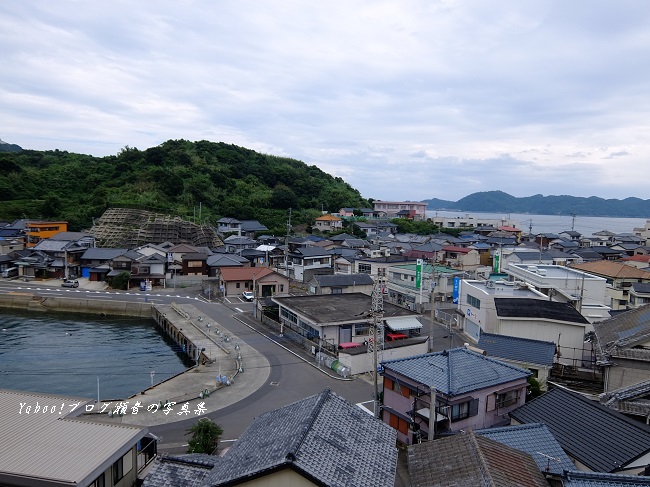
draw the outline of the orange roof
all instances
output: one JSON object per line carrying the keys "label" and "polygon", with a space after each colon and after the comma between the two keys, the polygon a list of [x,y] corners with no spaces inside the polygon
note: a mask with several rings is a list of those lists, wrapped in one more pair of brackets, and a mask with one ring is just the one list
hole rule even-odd
{"label": "orange roof", "polygon": [[225,267],[220,270],[223,281],[251,281],[255,279],[259,279],[270,274],[274,273],[274,271],[267,267]]}
{"label": "orange roof", "polygon": [[315,220],[324,221],[341,221],[341,219],[335,216],[330,214],[326,214],[316,218]]}
{"label": "orange roof", "polygon": [[585,263],[572,265],[571,267],[576,269],[606,277],[620,279],[641,279],[650,280],[650,273],[633,266],[618,262],[603,260],[598,261],[586,262]]}
{"label": "orange roof", "polygon": [[500,226],[502,227],[498,227],[497,230],[502,231],[518,233],[521,233],[522,230],[518,228],[509,226]]}
{"label": "orange roof", "polygon": [[633,255],[635,256],[631,256],[620,259],[623,261],[632,261],[646,263],[650,263],[650,255]]}

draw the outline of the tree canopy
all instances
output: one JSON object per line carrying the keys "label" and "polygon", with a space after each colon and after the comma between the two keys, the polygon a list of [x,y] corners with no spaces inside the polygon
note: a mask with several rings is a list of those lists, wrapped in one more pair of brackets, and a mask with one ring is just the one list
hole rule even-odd
{"label": "tree canopy", "polygon": [[260,153],[230,144],[205,141],[169,140],[159,146],[143,150],[126,146],[113,156],[99,157],[62,151],[25,151],[0,154],[0,219],[33,218],[68,220],[71,231],[91,227],[93,218],[99,217],[109,207],[125,206],[153,210],[192,219],[210,222],[224,216],[258,220],[276,233],[284,234],[288,207],[292,209],[292,218],[296,224],[309,223],[321,208],[336,213],[341,207],[368,207],[369,203],[360,193],[342,180],[297,160]]}

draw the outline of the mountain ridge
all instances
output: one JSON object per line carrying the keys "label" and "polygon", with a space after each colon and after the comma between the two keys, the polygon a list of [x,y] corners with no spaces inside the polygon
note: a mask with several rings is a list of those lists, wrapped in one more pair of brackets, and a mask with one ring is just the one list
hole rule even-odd
{"label": "mountain ridge", "polygon": [[537,194],[525,197],[516,197],[497,189],[496,191],[477,192],[466,196],[456,201],[443,200],[435,198],[420,201],[427,203],[428,210],[451,210],[496,213],[522,213],[556,215],[571,215],[578,214],[584,216],[630,218],[650,218],[650,199],[646,200],[634,197],[630,197],[623,199],[606,199],[595,196],[585,197],[579,197],[567,195],[547,195]]}

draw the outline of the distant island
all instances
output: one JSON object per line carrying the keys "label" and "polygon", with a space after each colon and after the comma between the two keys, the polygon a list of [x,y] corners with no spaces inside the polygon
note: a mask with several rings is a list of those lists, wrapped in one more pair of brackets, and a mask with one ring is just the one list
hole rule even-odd
{"label": "distant island", "polygon": [[615,199],[605,199],[597,197],[577,197],[565,195],[553,196],[536,195],[518,198],[501,191],[476,192],[454,202],[434,198],[421,201],[427,204],[429,210],[450,210],[495,213],[523,213],[553,215],[574,215],[604,217],[631,218],[650,218],[650,201],[632,197],[621,200]]}

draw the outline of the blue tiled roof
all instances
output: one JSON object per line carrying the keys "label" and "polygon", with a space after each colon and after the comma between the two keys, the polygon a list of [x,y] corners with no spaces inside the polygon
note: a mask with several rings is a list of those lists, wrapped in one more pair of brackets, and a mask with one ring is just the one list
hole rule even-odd
{"label": "blue tiled roof", "polygon": [[542,472],[549,472],[561,475],[565,470],[575,470],[575,466],[545,424],[533,423],[521,425],[475,430],[476,435],[483,436],[531,455]]}
{"label": "blue tiled roof", "polygon": [[517,380],[527,378],[531,373],[525,370],[485,356],[462,347],[440,352],[386,361],[381,364],[385,370],[394,372],[428,387],[433,387],[438,391],[449,396],[458,395]]}
{"label": "blue tiled roof", "polygon": [[645,476],[632,476],[591,472],[580,472],[574,471],[572,472],[567,472],[565,480],[563,482],[563,487],[621,487],[646,486],[650,485],[650,480]]}
{"label": "blue tiled roof", "polygon": [[319,394],[262,415],[255,419],[223,458],[223,462],[206,478],[204,485],[217,486],[239,483],[284,468],[290,468],[308,478],[314,479],[317,485],[348,487],[364,486],[393,487],[397,462],[396,431],[381,421],[368,414],[327,389]]}
{"label": "blue tiled roof", "polygon": [[477,347],[487,352],[489,356],[510,360],[527,363],[543,365],[550,367],[553,365],[556,348],[555,343],[551,342],[487,333],[481,333]]}
{"label": "blue tiled roof", "polygon": [[205,455],[189,454],[191,455],[167,456],[163,456],[156,460],[146,477],[143,483],[143,487],[201,487],[203,484],[203,480],[210,472],[214,466],[220,461],[219,457],[209,455]]}

